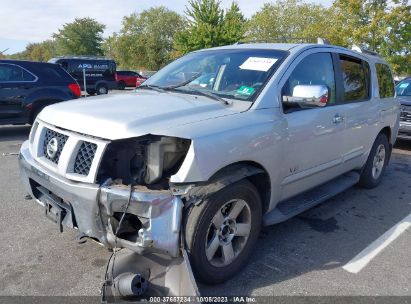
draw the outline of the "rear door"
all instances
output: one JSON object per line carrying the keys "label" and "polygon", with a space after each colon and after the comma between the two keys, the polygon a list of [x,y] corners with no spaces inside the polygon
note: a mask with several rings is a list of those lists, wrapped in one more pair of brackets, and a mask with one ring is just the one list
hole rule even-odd
{"label": "rear door", "polygon": [[18,117],[24,112],[24,101],[33,89],[38,78],[32,73],[20,66],[15,64],[4,63],[0,63],[0,119],[6,119]]}
{"label": "rear door", "polygon": [[345,54],[337,54],[337,58],[338,62],[337,67],[338,75],[337,79],[342,89],[342,97],[339,103],[344,106],[345,112],[344,118],[346,127],[345,134],[345,144],[343,158],[345,172],[361,166],[374,141],[379,123],[379,103],[372,98],[372,90],[371,67],[366,61],[354,56]]}

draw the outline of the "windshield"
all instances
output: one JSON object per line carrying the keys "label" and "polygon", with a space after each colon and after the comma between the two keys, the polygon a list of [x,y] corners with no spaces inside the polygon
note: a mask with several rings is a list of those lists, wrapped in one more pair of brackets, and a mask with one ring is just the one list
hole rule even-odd
{"label": "windshield", "polygon": [[216,95],[223,98],[228,98],[249,101],[254,101],[270,77],[288,53],[284,51],[274,50],[244,49],[232,49],[230,50],[210,50],[191,53],[173,62],[159,71],[145,82],[145,86],[168,88],[185,93],[194,94],[199,91]]}
{"label": "windshield", "polygon": [[396,92],[397,96],[411,96],[411,79],[407,79],[402,81],[396,86]]}

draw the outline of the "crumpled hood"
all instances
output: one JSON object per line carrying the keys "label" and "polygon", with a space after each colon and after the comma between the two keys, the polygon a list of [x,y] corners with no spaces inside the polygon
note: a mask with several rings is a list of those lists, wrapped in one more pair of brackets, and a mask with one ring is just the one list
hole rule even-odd
{"label": "crumpled hood", "polygon": [[206,97],[175,93],[161,93],[150,91],[143,90],[128,94],[110,95],[79,99],[74,101],[63,102],[46,107],[39,115],[39,119],[52,125],[89,135],[112,140],[139,136],[149,134],[169,135],[174,127],[223,116],[235,114],[248,109],[249,103],[241,103],[231,106],[227,106]]}

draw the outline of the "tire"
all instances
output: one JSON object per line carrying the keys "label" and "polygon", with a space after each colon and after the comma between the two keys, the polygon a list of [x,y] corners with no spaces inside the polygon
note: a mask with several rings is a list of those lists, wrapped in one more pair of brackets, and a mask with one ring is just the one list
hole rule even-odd
{"label": "tire", "polygon": [[101,95],[108,94],[108,88],[105,84],[101,84],[97,86],[97,95]]}
{"label": "tire", "polygon": [[360,178],[359,185],[365,188],[372,189],[379,185],[381,181],[390,156],[390,149],[388,139],[386,135],[381,132],[377,137],[372,147],[366,163],[362,171]]}
{"label": "tire", "polygon": [[[216,284],[224,282],[244,268],[258,238],[261,226],[262,214],[262,206],[260,197],[255,187],[248,180],[242,180],[228,186],[206,198],[200,205],[192,207],[185,216],[185,236],[186,246],[195,275],[201,282],[208,284]],[[238,214],[234,216],[236,210],[240,210]],[[208,256],[205,252],[208,247]],[[219,229],[215,228],[219,223]]]}
{"label": "tire", "polygon": [[96,91],[92,89],[88,89],[86,90],[87,94],[92,95],[96,94]]}
{"label": "tire", "polygon": [[124,90],[126,87],[126,83],[124,81],[120,81],[118,84],[118,89],[120,90]]}

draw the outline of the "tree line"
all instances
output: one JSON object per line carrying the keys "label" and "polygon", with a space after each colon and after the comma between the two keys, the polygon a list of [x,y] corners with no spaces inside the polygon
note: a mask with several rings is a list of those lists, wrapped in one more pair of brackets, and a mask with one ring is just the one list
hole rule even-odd
{"label": "tree line", "polygon": [[233,1],[229,9],[223,9],[219,0],[190,0],[183,15],[177,13],[163,6],[150,8],[139,13],[133,13],[123,18],[121,30],[103,39],[104,25],[91,18],[77,18],[71,23],[66,23],[48,40],[38,43],[30,43],[23,52],[7,56],[12,58],[45,61],[57,55],[103,55],[112,57],[122,69],[142,69],[157,70],[172,60],[186,53],[200,49],[242,42],[262,41],[271,42],[315,42],[317,36],[329,40],[332,44],[349,47],[355,44],[377,52],[390,63],[396,75],[411,75],[411,5],[408,0],[335,0],[330,7],[298,0],[280,0],[264,4],[249,20],[245,17],[237,3]]}

